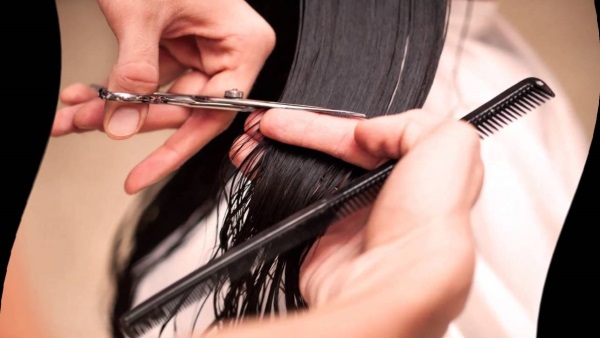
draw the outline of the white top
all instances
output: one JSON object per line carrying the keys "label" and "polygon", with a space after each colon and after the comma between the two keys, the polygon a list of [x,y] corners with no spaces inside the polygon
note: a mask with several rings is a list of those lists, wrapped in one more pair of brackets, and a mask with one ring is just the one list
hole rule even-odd
{"label": "white top", "polygon": [[[570,206],[584,165],[588,147],[566,95],[557,81],[523,40],[497,12],[497,4],[493,1],[475,1],[468,35],[463,44],[463,51],[457,81],[459,93],[453,79],[456,50],[466,11],[466,2],[455,0],[452,4],[451,19],[445,47],[435,83],[425,107],[433,113],[450,114],[458,119],[522,79],[533,76],[543,79],[556,94],[555,98],[482,142],[482,153],[485,169],[485,179],[480,199],[473,212],[473,226],[478,255],[473,287],[464,312],[451,326],[446,337],[491,338],[512,338],[535,337],[540,303],[546,275],[556,242]],[[216,242],[216,213],[197,226],[187,242],[146,276],[137,290],[134,305],[139,303],[206,262],[209,258]],[[177,315],[177,332],[190,332],[197,313],[197,306],[193,306]],[[212,319],[212,304],[208,304],[196,324],[196,332],[203,330]],[[170,337],[174,327],[170,324],[163,333],[163,337]],[[145,337],[159,337],[157,328],[149,333]]]}

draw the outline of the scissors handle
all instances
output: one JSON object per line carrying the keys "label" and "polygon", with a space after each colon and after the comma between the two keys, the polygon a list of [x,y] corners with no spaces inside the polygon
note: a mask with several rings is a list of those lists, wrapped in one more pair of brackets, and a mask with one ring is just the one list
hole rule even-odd
{"label": "scissors handle", "polygon": [[150,94],[138,94],[114,92],[110,92],[105,88],[98,86],[92,86],[98,89],[99,97],[105,100],[145,104],[161,104],[174,105],[195,108],[213,109],[242,112],[252,112],[258,109],[269,109],[278,108],[282,109],[303,110],[317,113],[321,113],[340,117],[355,118],[366,118],[365,114],[350,111],[329,109],[320,107],[257,100],[243,99],[243,92],[233,89],[226,91],[223,98],[212,97],[199,95],[186,95],[157,92]]}

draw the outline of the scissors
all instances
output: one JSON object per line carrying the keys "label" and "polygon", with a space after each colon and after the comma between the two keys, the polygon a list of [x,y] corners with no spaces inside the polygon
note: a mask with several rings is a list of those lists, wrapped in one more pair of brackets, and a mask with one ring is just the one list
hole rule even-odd
{"label": "scissors", "polygon": [[322,113],[339,117],[358,118],[366,118],[365,114],[350,111],[329,109],[325,108],[305,105],[291,104],[258,100],[243,99],[244,93],[236,89],[227,90],[222,98],[198,95],[187,95],[156,92],[149,94],[137,94],[117,92],[110,92],[107,89],[97,85],[91,86],[99,91],[99,97],[105,100],[126,102],[130,103],[175,105],[194,108],[201,108],[243,112],[252,112],[258,109],[270,109],[274,108],[298,110],[303,110],[318,113]]}

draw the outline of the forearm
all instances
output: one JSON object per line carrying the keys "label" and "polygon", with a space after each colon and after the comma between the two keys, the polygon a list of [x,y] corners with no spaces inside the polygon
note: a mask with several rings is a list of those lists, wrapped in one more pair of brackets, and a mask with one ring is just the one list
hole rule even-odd
{"label": "forearm", "polygon": [[27,274],[25,263],[22,258],[17,247],[13,251],[7,269],[7,273],[2,296],[2,308],[0,314],[0,337],[32,337],[47,338],[52,337],[51,335],[42,324],[37,311],[34,311],[39,308],[41,304],[35,304],[31,296],[30,284],[26,278]]}

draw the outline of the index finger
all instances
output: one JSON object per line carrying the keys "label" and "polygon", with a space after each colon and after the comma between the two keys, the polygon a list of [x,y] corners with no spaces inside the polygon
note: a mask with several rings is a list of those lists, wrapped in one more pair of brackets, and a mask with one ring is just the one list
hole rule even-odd
{"label": "index finger", "polygon": [[[193,109],[191,114],[188,118],[174,134],[159,148],[132,170],[126,181],[125,188],[128,193],[135,193],[149,185],[157,182],[179,167],[230,125],[235,116],[236,112],[223,110]],[[227,90],[236,88],[244,92],[249,92],[266,58],[254,55],[250,50],[238,59],[239,63],[214,74],[205,74],[210,78],[198,92],[201,95],[215,96],[220,97]]]}
{"label": "index finger", "polygon": [[360,120],[356,119],[348,119],[305,111],[278,109],[271,109],[262,116],[259,126],[260,132],[265,137],[284,143],[325,153],[349,163],[368,169],[374,168],[381,160],[362,149],[356,142],[354,136],[354,130]]}
{"label": "index finger", "polygon": [[[279,109],[273,109],[266,112],[261,119],[259,128],[262,135],[268,138],[284,143],[322,152],[347,162],[369,170],[373,169],[383,162],[393,157],[395,155],[372,149],[379,146],[372,142],[385,142],[394,138],[377,136],[369,143],[361,143],[357,141],[369,139],[369,133],[379,133],[378,128],[373,128],[370,120],[364,120],[340,117],[303,111]],[[413,110],[398,114],[403,117],[399,121],[411,120],[409,131],[410,134],[431,128],[439,122],[439,117],[423,110]],[[387,124],[381,131],[396,132],[406,125],[394,122],[398,118],[387,116],[378,118],[375,123]],[[371,147],[365,147],[371,143]],[[367,128],[362,127],[366,124]]]}

